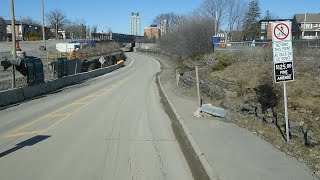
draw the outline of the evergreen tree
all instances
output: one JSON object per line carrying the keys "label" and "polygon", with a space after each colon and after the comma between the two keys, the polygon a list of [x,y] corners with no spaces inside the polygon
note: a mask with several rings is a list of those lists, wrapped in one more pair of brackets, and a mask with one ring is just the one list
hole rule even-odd
{"label": "evergreen tree", "polygon": [[269,19],[273,19],[273,17],[269,10],[267,10],[265,14],[264,19],[271,20]]}
{"label": "evergreen tree", "polygon": [[245,41],[246,40],[252,40],[256,39],[259,34],[259,21],[261,13],[260,14],[259,0],[251,0],[249,3],[248,9],[245,15],[243,29],[244,27],[243,33]]}

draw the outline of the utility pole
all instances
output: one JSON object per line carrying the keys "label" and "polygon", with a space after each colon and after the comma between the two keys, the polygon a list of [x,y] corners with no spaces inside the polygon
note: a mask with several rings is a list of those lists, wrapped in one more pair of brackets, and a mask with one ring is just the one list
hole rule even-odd
{"label": "utility pole", "polygon": [[58,21],[56,19],[56,39],[58,39]]}
{"label": "utility pole", "polygon": [[[21,40],[23,41],[24,40],[23,35],[23,28],[22,17],[20,15],[20,19],[21,33]],[[19,30],[18,29],[18,31],[19,31]]]}
{"label": "utility pole", "polygon": [[[16,58],[17,57],[16,50],[16,38],[15,23],[14,6],[14,0],[10,0],[11,6],[11,24],[12,38],[12,42],[13,50],[12,52],[13,58]],[[15,87],[15,65],[11,66],[13,67],[12,80],[12,89],[16,88]]]}
{"label": "utility pole", "polygon": [[218,17],[218,13],[216,9],[215,16],[215,36],[217,36],[217,34],[218,28],[217,30],[218,21],[217,23]]}
{"label": "utility pole", "polygon": [[45,32],[45,28],[44,13],[44,0],[42,0],[42,27],[43,41],[43,45],[45,48],[46,50],[46,45]]}
{"label": "utility pole", "polygon": [[201,101],[200,92],[200,85],[199,76],[198,69],[198,65],[195,66],[196,74],[196,78],[197,90],[198,104],[198,105],[200,109],[202,105]]}
{"label": "utility pole", "polygon": [[302,40],[304,38],[306,25],[306,13],[305,11],[304,23],[302,35]]}

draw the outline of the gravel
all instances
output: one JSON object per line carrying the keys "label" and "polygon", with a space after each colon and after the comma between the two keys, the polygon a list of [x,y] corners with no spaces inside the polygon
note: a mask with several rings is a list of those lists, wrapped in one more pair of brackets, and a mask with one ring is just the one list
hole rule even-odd
{"label": "gravel", "polygon": [[[43,59],[44,70],[45,76],[45,81],[47,81],[51,79],[52,75],[51,76],[51,71],[46,67],[47,61],[46,63],[44,59],[47,57],[47,51],[43,51],[39,50],[39,46],[43,45],[43,41],[21,41],[19,42],[21,50],[25,51],[27,56],[32,56],[37,57]],[[11,88],[12,78],[12,68],[8,68],[5,72],[3,67],[1,66],[0,66],[0,91],[9,89]],[[0,61],[6,58],[11,58],[12,56],[11,52],[12,50],[12,42],[0,42]],[[17,71],[16,72],[16,87],[20,87],[28,85],[27,84],[27,78],[22,75]],[[56,43],[68,42],[71,40],[50,40],[46,41],[48,51],[56,51],[55,46]]]}

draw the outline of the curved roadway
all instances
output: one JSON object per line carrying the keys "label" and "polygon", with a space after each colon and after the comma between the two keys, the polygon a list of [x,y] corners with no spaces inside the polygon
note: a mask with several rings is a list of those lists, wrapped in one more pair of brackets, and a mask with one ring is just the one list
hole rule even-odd
{"label": "curved roadway", "polygon": [[11,180],[19,179],[45,180],[50,179],[101,180],[105,179],[116,180],[134,180],[181,179],[185,180],[192,179],[191,173],[172,131],[170,120],[162,109],[157,87],[155,83],[155,74],[161,70],[158,61],[130,52],[127,66],[109,74],[72,86],[68,87],[47,95],[0,110],[0,169],[1,179]]}

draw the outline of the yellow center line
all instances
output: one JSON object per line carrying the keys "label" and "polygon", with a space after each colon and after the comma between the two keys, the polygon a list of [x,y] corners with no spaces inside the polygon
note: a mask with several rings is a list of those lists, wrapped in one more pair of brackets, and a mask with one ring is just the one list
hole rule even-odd
{"label": "yellow center line", "polygon": [[[43,116],[42,117],[35,120],[22,126],[0,138],[9,138],[22,136],[27,135],[36,134],[46,132],[48,131],[69,117],[74,113],[82,109],[90,104],[99,97],[106,94],[117,87],[118,87],[127,81],[132,75],[129,76],[119,81],[115,84],[99,90],[93,93],[75,101],[69,104]],[[45,129],[43,130],[34,131],[26,132],[18,132],[20,131],[39,122],[49,118],[54,118],[57,117],[57,118],[61,117],[61,119],[57,119],[57,122],[54,123]],[[69,108],[73,106],[77,108],[68,113],[58,113]],[[87,99],[90,98],[90,100]],[[80,102],[83,101],[85,102]]]}
{"label": "yellow center line", "polygon": [[46,117],[56,117],[65,116],[69,116],[72,114],[70,113],[64,113],[60,114],[54,114]]}

